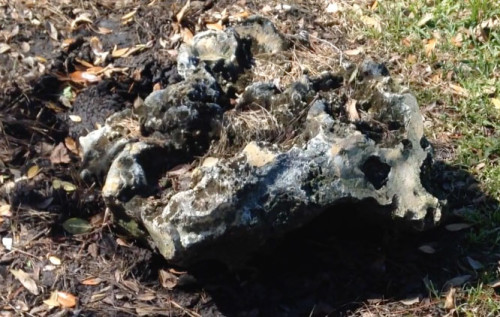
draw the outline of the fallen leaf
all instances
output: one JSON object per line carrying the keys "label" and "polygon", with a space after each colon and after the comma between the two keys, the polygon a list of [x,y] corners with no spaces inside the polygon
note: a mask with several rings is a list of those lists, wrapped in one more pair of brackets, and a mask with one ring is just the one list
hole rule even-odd
{"label": "fallen leaf", "polygon": [[452,91],[454,94],[466,97],[470,96],[469,95],[468,91],[464,88],[458,85],[452,84],[450,83],[449,85],[452,90]]}
{"label": "fallen leaf", "polygon": [[62,307],[67,308],[71,308],[76,306],[77,301],[77,297],[70,293],[59,291],[57,291],[57,301]]}
{"label": "fallen leaf", "polygon": [[418,296],[416,297],[403,300],[399,301],[403,304],[407,306],[410,306],[416,304],[420,302],[420,298]]}
{"label": "fallen leaf", "polygon": [[150,292],[146,293],[137,295],[137,300],[142,301],[150,301],[155,299],[156,297],[157,296],[153,293]]}
{"label": "fallen leaf", "polygon": [[76,185],[73,184],[69,182],[65,181],[61,181],[61,187],[67,192],[71,192],[76,190],[77,189]]}
{"label": "fallen leaf", "polygon": [[49,299],[43,301],[43,303],[50,307],[51,308],[60,306],[60,304],[57,300],[58,297],[57,292],[58,291],[53,291],[50,296]]}
{"label": "fallen leaf", "polygon": [[433,254],[437,251],[431,246],[429,245],[423,245],[418,248],[421,252],[428,254]]}
{"label": "fallen leaf", "polygon": [[98,31],[97,33],[104,35],[110,34],[113,33],[113,30],[103,27],[98,27]]}
{"label": "fallen leaf", "polygon": [[378,5],[378,1],[376,0],[375,1],[374,0],[370,6],[370,9],[373,11],[377,9]]}
{"label": "fallen leaf", "polygon": [[33,165],[28,169],[27,174],[26,173],[28,179],[31,179],[37,175],[40,171],[40,169],[38,165]]}
{"label": "fallen leaf", "polygon": [[498,279],[488,284],[488,286],[493,287],[491,288],[496,288],[500,287],[500,279]]}
{"label": "fallen leaf", "polygon": [[359,114],[356,107],[357,101],[357,100],[351,98],[346,102],[345,109],[346,113],[349,121],[352,122],[358,121],[360,118]]}
{"label": "fallen leaf", "polygon": [[435,48],[437,43],[437,39],[436,38],[432,38],[425,41],[424,49],[426,57],[427,56],[431,56]]}
{"label": "fallen leaf", "polygon": [[81,284],[90,286],[94,286],[99,285],[102,281],[102,279],[98,278],[88,278],[80,282]]}
{"label": "fallen leaf", "polygon": [[125,48],[117,49],[116,45],[111,54],[111,55],[113,58],[117,58],[121,57],[126,54],[129,50],[131,48]]}
{"label": "fallen leaf", "polygon": [[36,283],[34,279],[27,273],[20,269],[19,270],[11,269],[10,271],[14,276],[15,278],[19,280],[24,287],[31,293],[35,295],[39,295],[39,291]]}
{"label": "fallen leaf", "polygon": [[194,36],[192,32],[187,28],[183,28],[182,30],[182,34],[183,42],[187,44],[189,44],[191,43]]}
{"label": "fallen leaf", "polygon": [[11,48],[8,44],[4,43],[0,43],[0,54],[2,54],[8,52]]}
{"label": "fallen leaf", "polygon": [[476,270],[480,270],[484,268],[484,265],[478,261],[468,256],[467,255],[467,260],[472,269]]}
{"label": "fallen leaf", "polygon": [[190,7],[190,0],[187,0],[186,3],[176,15],[176,19],[177,23],[181,23],[184,16],[188,11]]}
{"label": "fallen leaf", "polygon": [[11,249],[12,251],[13,242],[13,238],[9,237],[3,237],[2,240],[2,244],[6,249],[10,251]]}
{"label": "fallen leaf", "polygon": [[0,208],[0,216],[5,217],[10,217],[12,216],[11,205],[9,204],[5,204],[7,205],[2,205]]}
{"label": "fallen leaf", "polygon": [[50,38],[54,40],[54,41],[58,41],[58,34],[57,30],[54,25],[50,22],[47,22],[48,26],[48,30]]}
{"label": "fallen leaf", "polygon": [[165,270],[161,269],[160,269],[158,273],[161,286],[170,290],[174,288],[177,285],[178,277],[171,273]]}
{"label": "fallen leaf", "polygon": [[63,228],[68,232],[72,234],[82,234],[90,231],[92,228],[91,224],[87,221],[83,219],[79,218],[70,218],[63,223]]}
{"label": "fallen leaf", "polygon": [[57,266],[61,265],[62,262],[61,259],[55,256],[49,256],[49,260],[52,264]]}
{"label": "fallen leaf", "polygon": [[62,164],[60,163],[66,164],[71,162],[71,160],[68,154],[68,151],[63,142],[60,142],[52,151],[50,156],[50,160],[52,164]]}
{"label": "fallen leaf", "polygon": [[433,14],[431,13],[426,13],[419,21],[417,24],[418,28],[419,27],[423,26],[433,19]]}
{"label": "fallen leaf", "polygon": [[456,47],[461,47],[463,44],[463,35],[460,33],[459,33],[451,38],[451,43]]}
{"label": "fallen leaf", "polygon": [[326,13],[330,13],[333,14],[339,12],[339,7],[338,3],[334,2],[330,2],[332,3],[329,3],[325,10]]}
{"label": "fallen leaf", "polygon": [[127,21],[134,17],[137,12],[137,9],[134,9],[134,10],[128,13],[121,17],[122,22],[123,21]]}
{"label": "fallen leaf", "polygon": [[364,48],[362,47],[358,47],[358,48],[345,51],[344,50],[344,54],[350,56],[354,56],[359,55],[359,54],[364,52]]}
{"label": "fallen leaf", "polygon": [[73,153],[77,155],[79,155],[80,152],[77,144],[75,140],[69,136],[64,139],[64,143],[67,149],[71,151]]}
{"label": "fallen leaf", "polygon": [[494,107],[498,109],[500,109],[500,99],[495,98],[491,98],[490,100]]}
{"label": "fallen leaf", "polygon": [[70,46],[76,42],[76,39],[74,38],[67,38],[69,39],[64,39],[61,44],[61,49],[65,50],[69,48]]}
{"label": "fallen leaf", "polygon": [[212,30],[223,30],[222,20],[218,20],[220,21],[216,23],[208,23],[206,24],[206,28]]}
{"label": "fallen leaf", "polygon": [[98,55],[103,53],[103,46],[99,39],[99,38],[94,36],[89,40],[90,46],[92,50],[95,55]]}
{"label": "fallen leaf", "polygon": [[77,115],[70,115],[68,116],[71,121],[76,122],[78,123],[82,121],[81,117]]}
{"label": "fallen leaf", "polygon": [[446,230],[453,232],[454,232],[469,228],[473,225],[465,223],[464,223],[458,223],[454,224],[450,224],[445,226]]}
{"label": "fallen leaf", "polygon": [[73,20],[70,25],[70,29],[71,31],[75,30],[78,25],[84,23],[92,24],[93,22],[90,18],[88,13],[83,13]]}
{"label": "fallen leaf", "polygon": [[74,72],[69,74],[69,77],[72,82],[83,84],[96,82],[101,80],[101,78],[91,73],[86,72],[82,71],[76,71]]}
{"label": "fallen leaf", "polygon": [[362,16],[361,19],[362,22],[367,25],[372,27],[378,31],[381,32],[381,26],[380,22],[376,19],[368,16]]}
{"label": "fallen leaf", "polygon": [[412,42],[411,43],[411,39],[408,37],[406,37],[402,39],[401,42],[405,47],[410,47]]}
{"label": "fallen leaf", "polygon": [[445,298],[444,308],[448,310],[455,308],[455,299],[456,289],[453,287],[451,287],[448,292]]}

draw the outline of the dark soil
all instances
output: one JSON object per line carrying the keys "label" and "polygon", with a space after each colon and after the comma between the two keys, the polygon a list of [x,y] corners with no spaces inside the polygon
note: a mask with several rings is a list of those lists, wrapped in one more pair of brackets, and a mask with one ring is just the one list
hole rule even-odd
{"label": "dark soil", "polygon": [[[444,311],[432,303],[424,281],[432,281],[439,292],[452,277],[469,274],[460,242],[465,234],[439,228],[429,232],[415,233],[395,230],[386,224],[363,219],[369,205],[341,205],[304,228],[257,254],[245,266],[229,268],[219,263],[202,263],[192,268],[173,268],[148,246],[126,237],[107,220],[99,184],[86,184],[79,177],[80,157],[70,149],[67,137],[75,140],[104,122],[111,113],[134,105],[157,87],[163,88],[179,80],[173,56],[169,53],[178,43],[161,44],[160,39],[169,39],[174,31],[175,14],[180,10],[181,4],[171,2],[127,1],[86,1],[75,4],[65,1],[36,5],[0,1],[0,30],[12,30],[19,24],[19,33],[8,40],[12,51],[0,55],[0,63],[4,69],[0,71],[0,176],[2,205],[11,204],[12,215],[0,216],[0,237],[14,239],[14,247],[10,250],[0,244],[0,312],[2,316],[24,315],[29,316],[156,316],[350,316],[363,307],[391,301],[395,312],[417,315],[444,315]],[[433,173],[435,181],[425,186],[437,195],[450,198],[452,209],[473,210],[480,204],[497,204],[487,200],[471,177],[458,169],[439,163],[426,172]],[[125,58],[108,57],[116,68],[127,68],[95,83],[78,82],[71,79],[71,74],[84,68],[80,60],[91,62],[96,58],[89,44],[89,37],[97,36],[105,49],[132,47],[152,41],[151,46]],[[75,308],[50,308],[42,302],[54,291],[62,291],[77,295],[78,301]],[[206,16],[217,7],[232,3],[194,2],[192,11],[182,24],[194,30],[199,16]],[[73,217],[89,220],[93,231],[78,235],[70,235],[62,227],[64,221]],[[31,293],[11,274],[10,269],[21,269],[31,274],[39,289],[38,296]],[[54,147],[62,142],[66,144],[69,163],[54,163],[51,157]],[[89,12],[94,24],[81,23],[71,32],[68,26],[82,12]],[[397,301],[415,297],[421,298],[417,311]],[[175,283],[168,285],[159,281],[159,270],[169,271]],[[73,92],[72,108],[68,109],[61,97],[66,88]],[[76,185],[76,189],[53,188],[55,178]],[[138,8],[132,23],[123,24],[121,18]],[[313,21],[313,13],[298,11],[294,15]],[[427,254],[417,249],[423,245],[433,246],[435,254]],[[50,22],[58,32],[58,42],[50,38]],[[49,256],[56,256],[63,262],[58,267],[50,263]],[[28,15],[18,16],[30,12],[42,23],[34,26]],[[61,49],[60,41],[75,38],[69,47]],[[256,11],[262,4],[253,1],[247,7]],[[111,34],[99,34],[98,27],[113,30]],[[289,18],[282,23],[292,32],[293,26]],[[23,53],[21,49],[26,41],[31,49]],[[40,171],[35,175],[29,175],[34,165]],[[69,115],[79,116],[81,123],[71,120]],[[22,58],[37,57],[31,64]],[[478,249],[477,260],[482,256]]]}

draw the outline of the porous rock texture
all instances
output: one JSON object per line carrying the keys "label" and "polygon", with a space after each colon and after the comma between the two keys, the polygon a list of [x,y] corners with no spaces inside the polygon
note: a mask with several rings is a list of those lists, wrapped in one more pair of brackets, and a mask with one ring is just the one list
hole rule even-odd
{"label": "porous rock texture", "polygon": [[409,227],[423,229],[434,226],[440,219],[443,204],[422,186],[422,172],[430,158],[431,150],[423,135],[423,124],[415,96],[394,86],[385,66],[369,61],[338,74],[325,73],[315,78],[306,76],[282,90],[270,83],[252,83],[242,90],[233,92],[228,87],[236,82],[240,74],[251,71],[245,64],[253,50],[271,52],[290,48],[285,39],[266,19],[253,17],[241,25],[225,31],[208,31],[195,35],[192,44],[181,47],[178,57],[178,69],[184,80],[152,93],[140,108],[133,111],[129,109],[111,116],[103,127],[79,139],[85,156],[82,177],[104,179],[103,195],[108,206],[117,218],[135,221],[167,260],[176,264],[187,265],[202,259],[216,259],[231,263],[243,259],[268,241],[278,239],[288,232],[305,225],[323,212],[336,212],[336,206],[344,202],[371,204],[366,213],[376,217],[392,219]]}

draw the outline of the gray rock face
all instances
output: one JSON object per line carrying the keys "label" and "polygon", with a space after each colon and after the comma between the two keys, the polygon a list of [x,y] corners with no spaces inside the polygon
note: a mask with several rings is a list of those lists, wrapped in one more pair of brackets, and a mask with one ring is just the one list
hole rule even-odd
{"label": "gray rock face", "polygon": [[[237,32],[231,30],[204,33],[189,47],[181,48],[183,56],[179,59],[185,80],[149,95],[141,109],[121,113],[109,118],[105,126],[80,139],[84,153],[84,174],[95,176],[107,172],[103,193],[106,203],[117,217],[135,220],[146,232],[161,254],[172,263],[184,265],[209,258],[230,262],[241,260],[267,242],[306,224],[326,210],[335,213],[335,206],[344,201],[371,203],[378,217],[392,219],[419,230],[431,227],[440,221],[443,203],[422,187],[421,170],[430,154],[430,148],[424,140],[422,119],[415,97],[394,87],[385,67],[369,62],[363,64],[357,82],[348,88],[351,98],[345,94],[343,75],[325,73],[316,78],[305,77],[282,91],[269,83],[255,83],[243,90],[234,108],[225,101],[229,98],[220,87],[224,72],[229,72],[241,43]],[[280,132],[262,139],[258,131],[266,120],[272,121]],[[245,30],[255,28],[275,29],[257,18],[258,23],[252,26],[250,21],[234,29],[246,36]],[[285,49],[286,45],[279,41],[263,45]],[[246,123],[240,131],[234,128],[240,121]],[[222,154],[214,148],[230,149]],[[225,67],[213,67],[209,60]],[[216,49],[214,43],[225,42]]]}

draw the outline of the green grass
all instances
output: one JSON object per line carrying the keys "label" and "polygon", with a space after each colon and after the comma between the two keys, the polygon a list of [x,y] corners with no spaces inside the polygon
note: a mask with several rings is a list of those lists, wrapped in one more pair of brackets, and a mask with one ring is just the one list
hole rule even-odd
{"label": "green grass", "polygon": [[[378,19],[382,24],[382,32],[361,23],[352,28],[358,39],[361,35],[372,50],[372,55],[378,55],[388,60],[397,53],[401,61],[390,69],[402,83],[412,89],[423,109],[434,102],[442,106],[432,118],[432,125],[427,132],[432,141],[438,141],[443,136],[453,136],[448,142],[452,142],[456,155],[449,163],[463,167],[478,179],[484,192],[495,199],[500,199],[500,109],[494,106],[491,99],[500,97],[500,9],[497,0],[429,1],[396,0],[392,1],[380,1],[375,9],[363,7],[363,14]],[[481,252],[489,259],[484,263],[487,269],[482,272],[475,284],[466,286],[460,293],[456,310],[461,316],[491,316],[500,315],[500,300],[488,283],[499,278],[497,261],[500,253],[500,207],[484,208],[468,218],[477,228],[469,233],[464,248],[464,256],[470,251]],[[499,25],[489,32],[485,30],[486,38],[478,37],[481,24],[490,19],[497,20]],[[429,39],[436,39],[435,49],[426,53],[425,45]],[[411,71],[412,66],[431,71],[428,75]],[[464,94],[457,94],[450,85],[462,86]],[[460,33],[462,37],[461,45],[457,45],[454,39]],[[439,80],[433,82],[428,77],[440,74]],[[419,23],[424,17],[433,15],[426,23]],[[351,12],[354,16],[360,12]]]}

